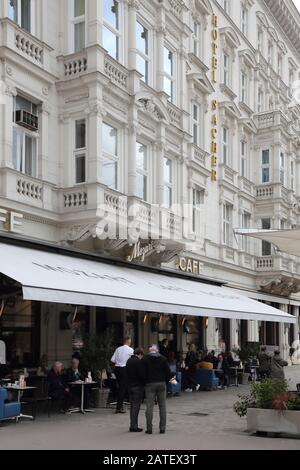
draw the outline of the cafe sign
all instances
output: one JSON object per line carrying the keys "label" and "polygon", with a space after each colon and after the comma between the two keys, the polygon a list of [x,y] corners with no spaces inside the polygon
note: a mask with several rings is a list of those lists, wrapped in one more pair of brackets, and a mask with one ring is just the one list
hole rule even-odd
{"label": "cafe sign", "polygon": [[198,260],[192,258],[186,257],[179,257],[177,260],[177,267],[180,271],[193,274],[198,275],[202,274],[203,268],[204,265]]}
{"label": "cafe sign", "polygon": [[21,228],[23,224],[23,215],[19,213],[5,209],[0,207],[0,230],[2,230],[8,232],[19,233],[19,234],[23,233]]}

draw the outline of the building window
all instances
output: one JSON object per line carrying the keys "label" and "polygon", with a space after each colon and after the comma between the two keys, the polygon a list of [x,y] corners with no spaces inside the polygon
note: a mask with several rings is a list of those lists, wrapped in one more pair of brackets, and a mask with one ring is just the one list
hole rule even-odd
{"label": "building window", "polygon": [[115,0],[103,0],[103,40],[103,47],[107,50],[109,55],[118,61],[120,59],[119,54],[120,46],[119,41],[120,41],[119,18],[120,9],[119,6],[119,2]]}
{"label": "building window", "polygon": [[294,168],[295,166],[294,161],[291,161],[290,168],[290,180],[291,184],[290,185],[292,190],[296,189],[295,188],[295,181]]}
{"label": "building window", "polygon": [[269,40],[268,43],[268,60],[269,64],[273,65],[273,45],[271,40]]}
{"label": "building window", "polygon": [[270,153],[269,149],[267,149],[262,151],[262,183],[269,183],[270,181]]}
{"label": "building window", "polygon": [[136,23],[136,43],[137,55],[136,57],[137,71],[143,75],[143,79],[147,84],[149,81],[149,32],[138,20]]}
{"label": "building window", "polygon": [[195,188],[193,190],[193,200],[192,225],[192,229],[193,233],[197,233],[196,234],[200,232],[200,212],[201,204],[203,204],[204,198],[204,190]]}
{"label": "building window", "polygon": [[228,14],[230,14],[230,0],[223,0],[223,7],[224,11]]}
{"label": "building window", "polygon": [[171,208],[173,203],[173,164],[172,160],[166,157],[164,159],[164,203],[165,207]]}
{"label": "building window", "polygon": [[281,77],[282,73],[282,55],[279,53],[277,57],[277,72]]}
{"label": "building window", "polygon": [[230,82],[230,71],[229,69],[230,59],[228,55],[224,53],[223,56],[223,81],[224,85],[229,86]]}
{"label": "building window", "polygon": [[137,196],[143,200],[147,202],[148,196],[148,170],[147,147],[143,144],[136,142],[136,161],[137,183]]}
{"label": "building window", "polygon": [[[262,242],[262,256],[270,256],[271,254],[271,243],[268,242],[264,240]],[[271,221],[268,217],[267,219],[262,219],[261,223],[262,227],[262,230],[270,230],[271,228]]]}
{"label": "building window", "polygon": [[280,152],[280,181],[283,186],[285,185],[285,156],[283,152]]}
{"label": "building window", "polygon": [[248,30],[248,12],[246,8],[242,5],[241,10],[241,30],[244,35],[247,36]]}
{"label": "building window", "polygon": [[247,156],[247,143],[243,141],[241,143],[241,176],[246,178],[248,177],[248,173]]}
{"label": "building window", "polygon": [[32,12],[33,4],[31,0],[9,0],[8,17],[13,21],[19,24],[22,28],[31,33],[32,33],[32,19],[33,15]]}
{"label": "building window", "polygon": [[263,100],[264,102],[264,95],[262,90],[260,88],[258,91],[257,109],[258,113],[260,113],[264,111]]}
{"label": "building window", "polygon": [[193,142],[196,146],[200,147],[201,143],[201,108],[198,104],[193,104],[192,107],[192,124]]}
{"label": "building window", "polygon": [[229,164],[229,153],[228,149],[229,143],[229,133],[227,128],[223,126],[222,131],[222,152],[224,166]]}
{"label": "building window", "polygon": [[73,0],[72,22],[73,34],[73,51],[76,53],[81,51],[85,48],[86,44],[86,39],[85,16],[85,0]]}
{"label": "building window", "polygon": [[193,27],[193,52],[196,56],[200,58],[201,56],[201,25],[199,24],[200,23],[194,22]]}
{"label": "building window", "polygon": [[263,33],[262,29],[258,28],[257,37],[257,48],[259,52],[263,53]]}
{"label": "building window", "polygon": [[294,72],[291,68],[289,71],[289,86],[291,90],[292,90],[294,82]]}
{"label": "building window", "polygon": [[223,208],[223,243],[226,245],[231,246],[232,244],[232,216],[233,208],[231,204],[224,203]]}
{"label": "building window", "polygon": [[113,189],[118,189],[118,169],[119,155],[118,134],[118,130],[110,125],[103,122],[102,131],[102,146],[103,150],[102,165],[102,183]]}
{"label": "building window", "polygon": [[37,162],[38,140],[38,135],[36,131],[28,129],[21,124],[16,123],[16,118],[17,111],[24,111],[35,117],[37,119],[38,114],[37,110],[37,106],[28,100],[20,96],[16,96],[14,104],[14,110],[13,119],[14,123],[13,130],[13,165],[16,170],[32,177],[37,177]]}
{"label": "building window", "polygon": [[[242,228],[245,229],[249,229],[251,224],[251,216],[249,213],[245,212],[243,212],[242,215]],[[246,236],[242,236],[241,239],[241,249],[247,252],[248,250],[249,252],[249,238]]]}
{"label": "building window", "polygon": [[170,101],[173,102],[175,101],[175,70],[174,55],[172,51],[171,51],[166,47],[164,47],[164,90],[169,96]]}
{"label": "building window", "polygon": [[273,110],[274,108],[274,100],[272,96],[270,96],[269,99],[269,110]]}
{"label": "building window", "polygon": [[286,226],[286,221],[284,219],[280,219],[280,227],[279,225],[280,230],[285,230]]}
{"label": "building window", "polygon": [[86,181],[86,119],[75,120],[75,148],[74,152],[75,168],[75,184],[85,183]]}
{"label": "building window", "polygon": [[246,74],[247,73],[242,72],[241,75],[241,102],[247,104],[248,98],[248,78]]}

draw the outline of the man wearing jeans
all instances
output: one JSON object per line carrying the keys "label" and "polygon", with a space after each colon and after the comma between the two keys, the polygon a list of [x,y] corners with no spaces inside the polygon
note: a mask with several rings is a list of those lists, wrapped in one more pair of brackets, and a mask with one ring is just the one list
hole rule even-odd
{"label": "man wearing jeans", "polygon": [[143,350],[139,348],[134,350],[134,354],[127,362],[126,367],[127,381],[131,406],[130,411],[130,427],[129,431],[134,433],[143,431],[144,430],[138,427],[138,418],[142,401],[144,397],[144,371],[142,361],[144,354]]}
{"label": "man wearing jeans", "polygon": [[145,387],[146,397],[146,417],[147,427],[146,434],[152,434],[153,409],[154,407],[155,399],[157,399],[159,408],[160,422],[160,433],[163,434],[166,432],[166,383],[169,382],[173,375],[170,369],[166,358],[159,354],[159,350],[157,345],[152,345],[149,349],[149,353],[143,360],[144,371],[146,388]]}
{"label": "man wearing jeans", "polygon": [[111,361],[115,366],[114,370],[118,384],[119,389],[118,390],[118,395],[117,402],[116,413],[125,413],[123,406],[124,398],[126,393],[127,385],[126,370],[126,366],[128,359],[132,356],[134,352],[131,346],[131,337],[126,337],[123,342],[123,346],[117,348],[112,357]]}

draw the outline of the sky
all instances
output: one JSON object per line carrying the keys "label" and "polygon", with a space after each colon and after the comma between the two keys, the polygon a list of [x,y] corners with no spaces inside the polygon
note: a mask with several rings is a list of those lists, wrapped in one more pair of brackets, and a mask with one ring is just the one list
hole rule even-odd
{"label": "sky", "polygon": [[293,0],[299,11],[300,11],[300,0]]}

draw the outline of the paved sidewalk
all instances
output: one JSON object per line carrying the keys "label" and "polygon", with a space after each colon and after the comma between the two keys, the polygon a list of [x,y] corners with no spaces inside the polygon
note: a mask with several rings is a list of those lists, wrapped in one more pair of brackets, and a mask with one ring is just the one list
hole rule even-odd
{"label": "paved sidewalk", "polygon": [[[44,415],[38,417],[36,422],[22,421],[16,425],[10,423],[0,426],[0,450],[9,449],[54,449],[135,450],[139,449],[154,450],[175,450],[258,449],[300,449],[300,440],[277,438],[264,438],[248,435],[246,431],[246,420],[238,417],[233,411],[232,407],[239,393],[246,393],[250,389],[247,385],[238,388],[232,387],[228,390],[224,391],[189,393],[184,393],[179,397],[168,399],[168,431],[164,436],[158,434],[158,413],[156,408],[154,420],[155,426],[153,436],[132,434],[128,433],[128,424],[129,414],[123,415],[115,415],[113,410],[97,410],[94,414],[84,415],[54,415],[50,418]],[[291,388],[294,388],[296,383],[300,383],[300,367],[295,366],[286,370],[286,376],[291,382]],[[140,416],[140,425],[145,428],[144,406]]]}

